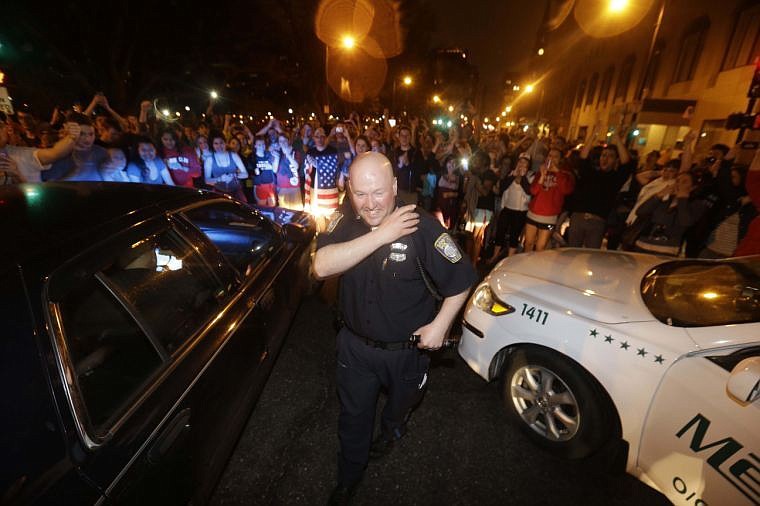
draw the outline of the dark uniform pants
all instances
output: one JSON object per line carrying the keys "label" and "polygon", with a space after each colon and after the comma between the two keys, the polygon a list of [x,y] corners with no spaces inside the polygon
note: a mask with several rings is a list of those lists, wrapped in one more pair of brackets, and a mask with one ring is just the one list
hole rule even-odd
{"label": "dark uniform pants", "polygon": [[349,329],[343,328],[337,335],[337,387],[341,406],[338,429],[341,448],[338,469],[338,481],[349,486],[360,479],[367,464],[372,440],[377,401],[381,387],[386,387],[388,397],[382,413],[382,434],[388,440],[396,439],[404,433],[406,420],[410,412],[421,400],[427,380],[429,357],[416,349],[384,350],[369,346],[350,333]]}
{"label": "dark uniform pants", "polygon": [[582,247],[598,249],[602,246],[604,235],[607,227],[606,220],[599,216],[590,213],[576,212],[572,212],[570,219],[570,223],[568,237],[568,247]]}

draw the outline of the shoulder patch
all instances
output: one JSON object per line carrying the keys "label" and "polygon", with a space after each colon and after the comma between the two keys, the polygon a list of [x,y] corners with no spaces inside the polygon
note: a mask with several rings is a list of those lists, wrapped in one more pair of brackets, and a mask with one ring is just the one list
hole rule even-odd
{"label": "shoulder patch", "polygon": [[454,240],[453,240],[449,234],[444,232],[436,240],[434,244],[436,250],[444,257],[452,263],[456,263],[462,259],[462,254]]}
{"label": "shoulder patch", "polygon": [[336,211],[330,215],[330,221],[328,225],[326,230],[328,234],[332,233],[344,216],[340,211]]}

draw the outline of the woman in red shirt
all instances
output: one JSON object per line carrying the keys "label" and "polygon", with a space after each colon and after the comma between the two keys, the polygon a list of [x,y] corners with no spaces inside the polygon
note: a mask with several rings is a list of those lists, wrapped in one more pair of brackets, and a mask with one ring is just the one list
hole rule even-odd
{"label": "woman in red shirt", "polygon": [[171,129],[167,129],[162,132],[160,140],[159,156],[163,159],[176,186],[193,187],[193,178],[201,177],[201,170],[200,163],[196,154],[191,147],[179,145],[175,132]]}
{"label": "woman in red shirt", "polygon": [[524,233],[524,252],[544,250],[555,227],[558,216],[562,211],[565,197],[573,191],[575,182],[572,174],[561,167],[562,153],[554,148],[549,151],[546,161],[540,168],[539,173],[535,176],[530,188],[532,199],[529,205]]}

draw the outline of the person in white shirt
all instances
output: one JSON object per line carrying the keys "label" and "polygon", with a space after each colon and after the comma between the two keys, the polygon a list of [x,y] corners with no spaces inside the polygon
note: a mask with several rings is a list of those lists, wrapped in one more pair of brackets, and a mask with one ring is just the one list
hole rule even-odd
{"label": "person in white shirt", "polygon": [[8,124],[8,117],[0,111],[0,183],[13,184],[41,181],[41,172],[49,169],[51,164],[56,161],[64,158],[71,153],[79,136],[80,130],[79,125],[75,123],[66,123],[59,141],[53,146],[49,148],[35,148],[9,145]]}
{"label": "person in white shirt", "polygon": [[502,182],[503,190],[501,201],[501,209],[497,222],[497,228],[494,240],[495,244],[493,253],[488,263],[493,264],[498,260],[504,248],[508,248],[508,256],[516,253],[525,224],[530,198],[530,186],[535,175],[530,169],[531,159],[524,153],[519,156],[515,167]]}

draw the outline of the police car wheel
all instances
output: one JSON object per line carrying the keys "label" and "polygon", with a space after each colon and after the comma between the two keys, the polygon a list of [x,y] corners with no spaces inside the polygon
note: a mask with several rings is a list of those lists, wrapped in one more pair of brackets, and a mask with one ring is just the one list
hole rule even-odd
{"label": "police car wheel", "polygon": [[614,434],[614,412],[609,401],[591,376],[570,359],[545,348],[531,346],[518,349],[511,353],[501,378],[501,394],[508,415],[511,421],[520,428],[538,445],[561,457],[570,458],[582,458],[590,455],[603,446]]}

